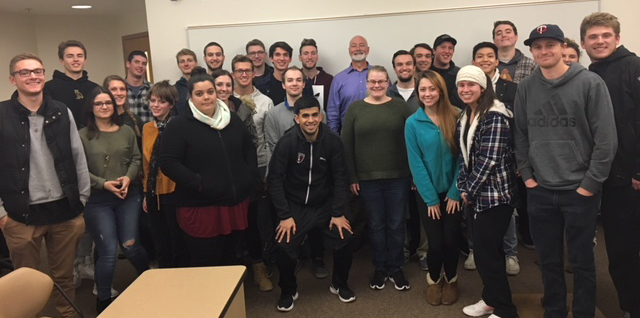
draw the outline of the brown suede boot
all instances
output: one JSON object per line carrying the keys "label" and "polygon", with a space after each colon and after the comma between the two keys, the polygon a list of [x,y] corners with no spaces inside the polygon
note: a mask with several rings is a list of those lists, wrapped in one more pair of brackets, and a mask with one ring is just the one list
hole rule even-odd
{"label": "brown suede boot", "polygon": [[259,262],[261,263],[256,263],[252,265],[253,270],[254,274],[254,281],[257,286],[258,284],[260,291],[269,291],[273,289],[273,285],[269,278],[268,271],[264,262]]}
{"label": "brown suede boot", "polygon": [[[457,278],[457,274],[453,279],[449,280],[447,280],[443,287],[442,296],[442,304],[446,305],[450,305],[456,302],[458,298]],[[445,279],[446,281],[446,276]]]}
{"label": "brown suede boot", "polygon": [[428,272],[427,274],[427,281],[428,285],[427,290],[427,301],[430,305],[435,306],[442,304],[443,289],[444,280],[441,276],[436,283],[433,281]]}

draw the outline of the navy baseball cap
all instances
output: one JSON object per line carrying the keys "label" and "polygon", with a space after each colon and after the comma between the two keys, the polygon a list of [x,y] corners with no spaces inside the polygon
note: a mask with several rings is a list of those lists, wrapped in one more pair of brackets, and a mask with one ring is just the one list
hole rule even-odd
{"label": "navy baseball cap", "polygon": [[449,42],[453,44],[454,46],[457,44],[457,40],[449,35],[447,34],[442,34],[435,39],[433,47],[434,49],[444,42]]}
{"label": "navy baseball cap", "polygon": [[563,43],[565,42],[565,37],[563,32],[558,25],[552,24],[543,24],[538,26],[532,30],[528,39],[523,42],[527,46],[531,46],[532,43],[537,39],[543,38],[547,38],[557,40]]}

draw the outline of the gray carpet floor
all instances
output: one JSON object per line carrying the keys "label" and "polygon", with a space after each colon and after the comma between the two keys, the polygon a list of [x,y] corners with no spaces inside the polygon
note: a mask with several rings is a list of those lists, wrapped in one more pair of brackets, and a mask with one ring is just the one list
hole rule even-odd
{"label": "gray carpet floor", "polygon": [[[283,317],[407,317],[465,317],[461,310],[464,306],[474,303],[480,299],[482,284],[476,271],[466,271],[462,268],[463,256],[460,257],[459,272],[459,301],[451,306],[430,306],[426,301],[426,285],[425,272],[419,269],[417,260],[413,259],[404,268],[411,285],[411,290],[402,292],[394,289],[392,283],[388,282],[384,290],[374,291],[367,287],[372,274],[371,255],[370,249],[366,245],[356,253],[350,275],[349,283],[357,298],[355,302],[347,304],[341,303],[336,296],[329,292],[330,278],[320,280],[313,277],[310,261],[303,261],[298,276],[298,286],[299,298],[295,303],[295,307],[290,313],[279,313],[275,307],[280,292],[277,286],[271,292],[260,292],[254,284],[251,269],[247,274],[245,282],[245,292],[248,318]],[[514,298],[520,308],[521,318],[537,318],[542,317],[540,302],[542,291],[541,275],[537,267],[535,251],[519,247],[519,255],[521,270],[520,274],[509,278]],[[601,228],[598,232],[598,243],[596,247],[597,269],[597,297],[598,317],[617,318],[622,314],[618,306],[616,293],[607,270],[608,263]],[[87,318],[96,317],[95,308],[95,297],[92,293],[93,284],[92,280],[83,280],[81,287],[77,289],[77,302]],[[116,271],[114,287],[121,292],[135,279],[135,273],[132,266],[125,260],[119,260]],[[55,312],[50,303],[41,315],[55,316]],[[572,291],[572,274],[566,274],[568,290]],[[327,255],[327,265],[331,265],[330,255]],[[272,278],[275,284],[277,277],[277,272]],[[46,271],[46,263],[42,267]]]}

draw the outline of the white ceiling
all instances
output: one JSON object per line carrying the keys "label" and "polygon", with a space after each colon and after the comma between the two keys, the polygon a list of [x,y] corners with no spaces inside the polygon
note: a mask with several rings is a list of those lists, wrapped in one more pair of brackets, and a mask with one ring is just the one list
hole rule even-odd
{"label": "white ceiling", "polygon": [[[93,16],[102,16],[117,15],[123,11],[134,2],[144,2],[144,0],[0,0],[0,12],[8,12],[38,15]],[[72,9],[71,5],[85,4],[92,5],[93,9],[83,10]]]}

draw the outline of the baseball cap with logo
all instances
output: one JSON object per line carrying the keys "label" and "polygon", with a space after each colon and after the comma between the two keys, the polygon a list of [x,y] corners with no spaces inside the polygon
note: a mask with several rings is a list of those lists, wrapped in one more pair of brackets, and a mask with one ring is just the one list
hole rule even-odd
{"label": "baseball cap with logo", "polygon": [[538,26],[532,30],[528,39],[524,41],[524,45],[530,46],[536,40],[542,38],[547,38],[557,40],[563,43],[565,42],[565,37],[563,32],[558,25],[552,24],[543,24]]}
{"label": "baseball cap with logo", "polygon": [[447,34],[442,34],[435,39],[433,48],[435,49],[436,48],[441,44],[444,42],[449,42],[453,44],[454,46],[457,44],[457,40],[449,35]]}

